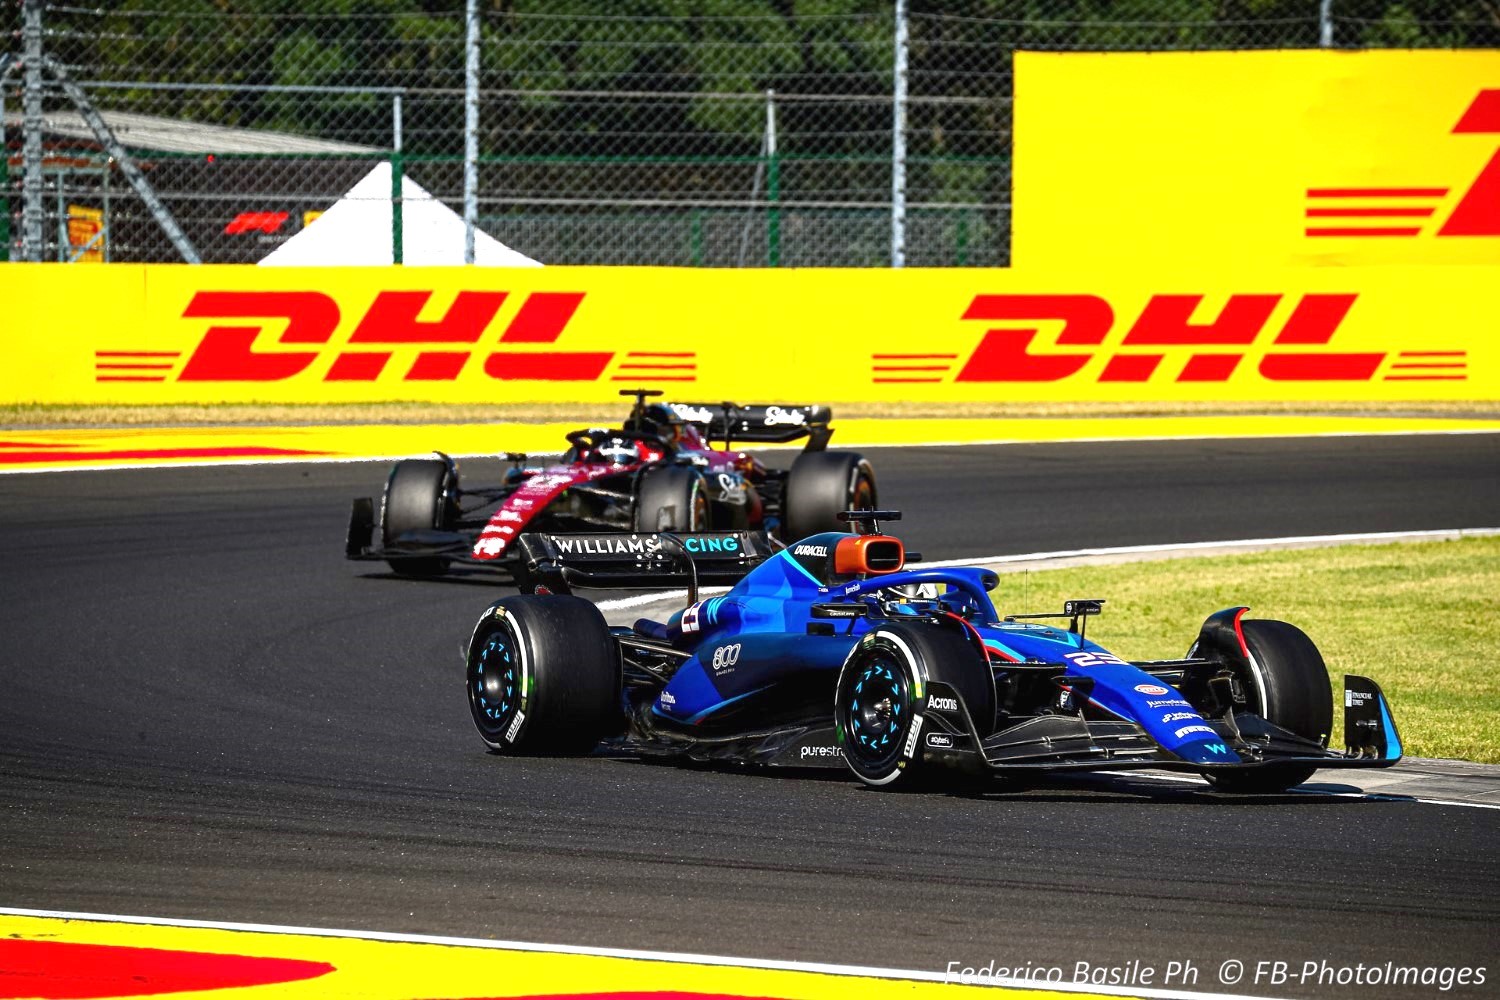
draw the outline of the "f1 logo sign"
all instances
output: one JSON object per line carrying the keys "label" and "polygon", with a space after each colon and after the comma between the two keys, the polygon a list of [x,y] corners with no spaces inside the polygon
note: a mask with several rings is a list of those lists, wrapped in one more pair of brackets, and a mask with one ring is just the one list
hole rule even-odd
{"label": "f1 logo sign", "polygon": [[[313,291],[198,291],[183,312],[184,319],[239,320],[236,324],[209,326],[178,376],[178,381],[281,381],[304,373],[325,352],[341,322],[340,306],[329,295]],[[342,348],[338,349],[323,379],[328,382],[368,382],[381,379],[398,348],[421,347],[401,377],[405,381],[451,381],[457,379],[508,297],[508,292],[460,291],[442,317],[428,322],[419,318],[432,296],[430,291],[380,291]],[[483,373],[494,379],[595,380],[603,373],[614,353],[494,350],[483,359]],[[535,292],[528,295],[499,338],[501,344],[556,344],[584,297],[584,292]],[[268,350],[259,345],[264,324],[245,324],[245,320],[280,321],[285,327],[275,339],[275,346],[302,350]]]}

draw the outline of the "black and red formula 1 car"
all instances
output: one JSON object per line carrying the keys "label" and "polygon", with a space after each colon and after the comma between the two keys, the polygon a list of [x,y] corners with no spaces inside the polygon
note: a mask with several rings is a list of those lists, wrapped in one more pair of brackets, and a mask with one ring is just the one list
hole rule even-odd
{"label": "black and red formula 1 car", "polygon": [[[513,464],[499,485],[461,485],[458,464],[446,455],[398,462],[391,470],[379,508],[371,497],[354,500],[346,544],[349,559],[384,560],[397,573],[438,576],[453,566],[503,568],[524,585],[525,563],[513,557],[522,534],[701,532],[763,530],[791,539],[848,527],[836,517],[840,511],[873,507],[877,502],[875,475],[868,461],[856,452],[828,450],[830,409],[819,405],[751,405],[648,402],[657,390],[624,390],[636,400],[622,427],[584,429],[565,435],[569,448],[555,465],[532,465],[524,454],[504,455]],[[734,445],[738,442],[787,443],[804,437],[808,442],[788,469],[772,469]]]}

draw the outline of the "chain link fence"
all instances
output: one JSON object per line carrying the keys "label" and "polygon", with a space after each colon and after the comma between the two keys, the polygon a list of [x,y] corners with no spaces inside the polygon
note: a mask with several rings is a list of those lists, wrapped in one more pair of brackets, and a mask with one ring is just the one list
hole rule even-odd
{"label": "chain link fence", "polygon": [[[894,75],[898,13],[892,0],[484,0],[480,5],[479,227],[543,263],[714,266],[888,266],[892,259]],[[443,205],[463,210],[465,17],[462,1],[119,0],[101,7],[37,0],[44,54],[81,87],[204,262],[256,262],[306,227],[373,169],[389,164]],[[1500,45],[1500,3],[1409,0],[912,0],[906,13],[905,263],[915,266],[1000,266],[1009,260],[1012,54],[1016,49],[1121,51],[1340,47],[1492,47]],[[41,81],[43,223],[41,252],[47,260],[173,261],[185,256],[53,75]],[[0,244],[16,260],[21,252],[26,105],[21,67],[8,60],[3,81],[6,159],[0,183]],[[22,0],[4,0],[0,55],[24,53]]]}

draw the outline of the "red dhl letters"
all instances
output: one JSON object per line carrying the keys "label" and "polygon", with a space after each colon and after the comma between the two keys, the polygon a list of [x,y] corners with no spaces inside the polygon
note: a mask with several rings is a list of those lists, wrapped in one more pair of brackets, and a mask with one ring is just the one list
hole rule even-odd
{"label": "red dhl letters", "polygon": [[[1388,186],[1384,187],[1319,187],[1307,189],[1305,236],[1316,238],[1374,237],[1379,238],[1419,237],[1425,221],[1435,214],[1437,204],[1450,193],[1447,187]],[[1434,235],[1438,237],[1500,236],[1500,150],[1496,151]],[[1481,89],[1451,131],[1455,135],[1500,134],[1500,89]]]}
{"label": "red dhl letters", "polygon": [[[458,290],[444,312],[427,311],[433,291],[381,290],[359,318],[348,317],[331,295],[315,291],[203,291],[194,292],[181,316],[209,323],[189,350],[95,350],[95,379],[100,382],[269,383],[295,379],[325,383],[452,383],[464,377],[555,382],[698,381],[697,355],[679,334],[625,353],[612,372],[615,352],[555,350],[586,296],[583,292],[534,292],[518,295],[519,307],[502,319],[513,295],[504,291]],[[1110,301],[1096,294],[1006,294],[976,293],[939,346],[922,353],[873,353],[867,383],[939,383],[1208,384],[1253,380],[1270,383],[1467,380],[1467,351],[1437,349],[1340,351],[1327,349],[1359,299],[1354,293],[1311,293],[1293,297],[1266,293],[1230,294],[1216,312],[1203,308],[1204,294],[1155,294],[1126,325]],[[976,342],[964,334],[986,324]]]}
{"label": "red dhl letters", "polygon": [[[978,294],[972,300],[961,319],[1005,323],[987,330],[970,356],[960,365],[955,382],[1056,382],[1078,375],[1098,357],[1105,361],[1093,380],[1102,383],[1141,383],[1153,380],[1164,367],[1170,348],[1194,348],[1171,377],[1178,383],[1226,382],[1236,374],[1251,348],[1259,348],[1255,374],[1271,382],[1314,381],[1369,381],[1375,378],[1391,352],[1342,352],[1305,350],[1329,344],[1357,300],[1356,294],[1308,294],[1301,297],[1280,329],[1263,345],[1263,332],[1284,296],[1273,294],[1232,294],[1218,315],[1208,322],[1192,322],[1204,295],[1152,295],[1115,349],[1101,349],[1116,323],[1111,303],[1096,295]],[[872,382],[941,382],[957,363],[957,354],[872,354]],[[1464,380],[1465,351],[1401,351],[1387,368],[1383,380]],[[1061,323],[1054,351],[1035,350],[1039,322]]]}
{"label": "red dhl letters", "polygon": [[[257,344],[263,325],[210,325],[178,376],[178,381],[281,381],[304,373],[322,354],[343,319],[338,304],[325,293],[308,291],[197,292],[182,314],[185,319],[238,320],[282,320],[287,324],[275,342],[282,346],[310,346],[312,350],[267,350]],[[382,291],[376,297],[322,377],[329,382],[366,382],[381,379],[397,348],[422,347],[400,378],[408,382],[457,380],[508,297],[507,292],[459,291],[443,317],[429,322],[417,319],[432,296],[432,291]],[[488,377],[504,380],[592,381],[600,378],[614,353],[610,352],[524,351],[492,350],[484,357],[483,370]],[[556,344],[583,300],[582,292],[535,292],[528,295],[499,338],[501,344]]]}

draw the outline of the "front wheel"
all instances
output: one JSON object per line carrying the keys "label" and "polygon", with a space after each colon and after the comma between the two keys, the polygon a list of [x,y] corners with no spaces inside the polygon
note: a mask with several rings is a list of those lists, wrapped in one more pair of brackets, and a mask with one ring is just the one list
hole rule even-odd
{"label": "front wheel", "polygon": [[922,754],[923,700],[927,678],[937,663],[944,663],[947,670],[962,670],[968,663],[980,668],[977,653],[961,634],[935,626],[897,624],[878,627],[860,640],[842,667],[836,687],[834,711],[836,736],[847,764],[864,784],[879,787],[919,787],[927,776]]}
{"label": "front wheel", "polygon": [[446,568],[446,561],[439,557],[399,555],[401,536],[426,532],[450,530],[457,519],[458,474],[448,462],[437,459],[400,461],[392,468],[383,497],[381,519],[382,541],[387,553],[387,564],[398,573],[420,576],[440,575]]}
{"label": "front wheel", "polygon": [[466,654],[466,685],[471,714],[482,739],[491,750],[504,753],[584,753],[621,728],[619,658],[604,619],[594,604],[580,598],[561,595],[516,595],[499,600],[487,610],[476,626]]}
{"label": "front wheel", "polygon": [[[1251,656],[1248,673],[1240,678],[1247,695],[1247,708],[1277,726],[1326,747],[1332,727],[1332,690],[1324,660],[1313,641],[1300,629],[1288,623],[1274,620],[1243,620],[1240,626]],[[1307,780],[1317,768],[1306,765],[1285,765],[1219,773],[1209,779],[1221,791],[1241,793],[1271,793],[1283,791]]]}

